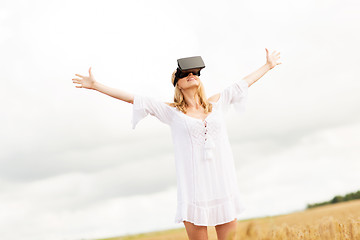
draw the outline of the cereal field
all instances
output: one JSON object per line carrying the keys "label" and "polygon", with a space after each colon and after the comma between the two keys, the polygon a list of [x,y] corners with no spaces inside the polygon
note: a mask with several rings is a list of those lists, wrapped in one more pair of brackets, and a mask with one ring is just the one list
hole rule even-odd
{"label": "cereal field", "polygon": [[[338,203],[330,205],[314,208],[299,212],[289,214],[270,217],[253,219],[238,221],[237,235],[236,239],[253,240],[286,240],[290,239],[313,240],[360,240],[360,200],[353,200],[351,201]],[[121,237],[111,238],[105,240],[133,240],[137,239],[142,240],[188,240],[184,226],[182,228],[158,232],[147,233]],[[208,227],[209,240],[217,240],[215,227]]]}

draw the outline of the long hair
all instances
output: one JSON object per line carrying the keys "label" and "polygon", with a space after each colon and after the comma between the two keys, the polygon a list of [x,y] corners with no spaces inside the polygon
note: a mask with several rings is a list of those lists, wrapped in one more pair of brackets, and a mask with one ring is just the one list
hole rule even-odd
{"label": "long hair", "polygon": [[[185,114],[187,113],[187,104],[186,104],[184,96],[180,89],[178,88],[178,84],[176,84],[174,91],[174,102],[172,105],[181,111]],[[209,102],[208,101],[205,92],[204,87],[201,81],[200,82],[200,83],[196,93],[199,97],[200,101],[200,103],[205,110],[205,113],[211,112],[212,110],[212,104]],[[176,70],[172,73],[171,81],[173,85],[173,82],[174,84]]]}

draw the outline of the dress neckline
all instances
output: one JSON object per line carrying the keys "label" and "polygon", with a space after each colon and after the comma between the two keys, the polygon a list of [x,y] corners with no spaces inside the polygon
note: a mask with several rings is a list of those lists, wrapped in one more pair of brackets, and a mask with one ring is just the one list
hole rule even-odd
{"label": "dress neckline", "polygon": [[190,116],[178,110],[178,112],[181,112],[179,113],[189,118],[203,122],[205,122],[210,116],[211,115],[213,114],[214,108],[212,110],[212,112],[211,112],[203,119],[198,118]]}
{"label": "dress neckline", "polygon": [[221,93],[219,98],[218,101],[214,102],[212,101],[208,101],[212,103],[213,109],[212,107],[212,112],[209,113],[205,118],[206,119],[195,118],[197,117],[192,117],[188,115],[187,115],[175,107],[172,107],[165,103],[165,105],[176,111],[180,114],[185,116],[191,119],[193,119],[198,121],[205,122],[213,113],[214,112],[214,108],[217,108],[213,106],[216,106],[220,99],[222,94]]}
{"label": "dress neckline", "polygon": [[213,107],[212,106],[212,111],[203,119],[198,118],[190,116],[177,109],[175,106],[175,108],[179,114],[183,115],[191,119],[198,120],[196,121],[206,122],[206,121],[214,112],[215,107],[216,109],[216,103],[218,102],[209,101],[211,102]]}

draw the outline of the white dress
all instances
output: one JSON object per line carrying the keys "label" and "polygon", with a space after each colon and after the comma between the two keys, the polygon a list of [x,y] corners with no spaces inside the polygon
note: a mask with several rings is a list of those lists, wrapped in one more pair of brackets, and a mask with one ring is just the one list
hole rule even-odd
{"label": "white dress", "polygon": [[177,210],[175,218],[175,223],[180,223],[185,220],[200,226],[213,226],[231,221],[238,217],[245,209],[240,196],[232,151],[228,138],[226,126],[224,118],[224,114],[232,103],[237,112],[241,113],[245,111],[248,91],[248,83],[242,79],[236,81],[221,91],[218,102],[212,102],[213,106],[213,110],[204,120],[188,116],[177,109],[162,102],[146,96],[135,95],[133,105],[132,128],[134,129],[138,122],[149,114],[156,117],[162,122],[170,125],[175,154],[175,162],[177,178]]}

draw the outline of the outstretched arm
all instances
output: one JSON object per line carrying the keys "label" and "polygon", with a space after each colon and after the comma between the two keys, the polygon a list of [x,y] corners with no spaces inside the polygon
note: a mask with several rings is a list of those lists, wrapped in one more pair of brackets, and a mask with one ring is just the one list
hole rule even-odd
{"label": "outstretched arm", "polygon": [[134,97],[134,95],[125,91],[107,86],[104,85],[96,81],[92,73],[91,72],[91,66],[89,69],[89,76],[83,76],[79,74],[74,74],[77,76],[81,78],[73,78],[73,83],[81,84],[79,86],[75,86],[75,87],[80,88],[85,88],[89,89],[96,90],[107,95],[115,98],[129,103],[133,103]]}
{"label": "outstretched arm", "polygon": [[[279,61],[277,64],[276,59],[277,61],[280,57],[280,52],[276,53],[276,51],[273,51],[273,53],[269,55],[268,48],[267,50],[265,47],[267,60],[265,64],[258,69],[252,73],[243,78],[242,80],[246,81],[249,87],[271,69],[275,67],[277,65],[281,64]],[[208,100],[213,102],[217,102],[220,97],[220,93],[217,93],[209,98]]]}
{"label": "outstretched arm", "polygon": [[277,63],[276,60],[278,60],[280,57],[280,52],[276,53],[276,51],[274,51],[269,55],[268,49],[266,48],[265,47],[266,52],[267,62],[257,70],[243,78],[247,83],[248,83],[249,87],[271,69],[275,67],[277,65],[281,64],[281,62]]}

